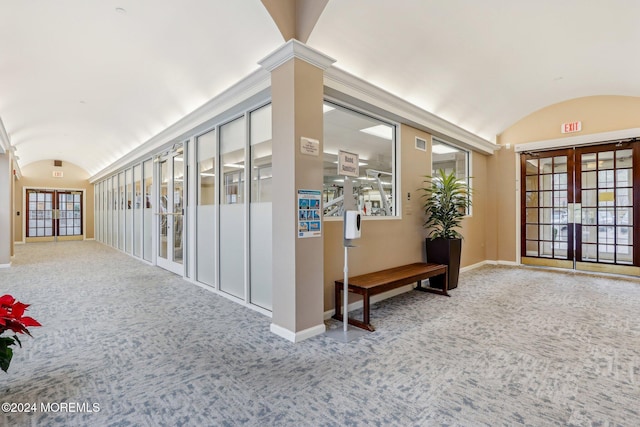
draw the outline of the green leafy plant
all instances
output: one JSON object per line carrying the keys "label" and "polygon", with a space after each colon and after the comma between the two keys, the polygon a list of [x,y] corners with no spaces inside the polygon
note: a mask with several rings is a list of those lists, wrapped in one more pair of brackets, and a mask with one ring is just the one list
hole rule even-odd
{"label": "green leafy plant", "polygon": [[[27,327],[31,327],[42,326],[39,322],[28,316],[24,316],[25,311],[30,305],[16,301],[14,297],[10,295],[3,295],[0,299],[0,368],[7,373],[13,354],[13,349],[10,347],[17,345],[21,348],[21,342],[16,334],[25,334],[31,336]],[[8,331],[14,332],[13,336],[1,336]]]}
{"label": "green leafy plant", "polygon": [[443,170],[439,170],[434,176],[426,176],[427,180],[422,181],[427,185],[420,189],[426,193],[423,196],[425,199],[423,207],[426,218],[424,225],[425,228],[430,229],[429,236],[430,239],[440,238],[453,239],[457,238],[461,239],[464,237],[455,229],[461,227],[461,222],[471,204],[470,195],[470,189],[466,183],[458,180],[454,172],[447,173]]}

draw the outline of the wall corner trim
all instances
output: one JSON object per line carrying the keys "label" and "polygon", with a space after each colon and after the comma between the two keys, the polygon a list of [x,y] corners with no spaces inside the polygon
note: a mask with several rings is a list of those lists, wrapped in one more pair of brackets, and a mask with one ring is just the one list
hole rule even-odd
{"label": "wall corner trim", "polygon": [[291,39],[264,58],[258,62],[259,65],[270,72],[277,68],[291,59],[296,58],[303,60],[323,70],[328,69],[336,60],[326,55],[321,52],[306,45],[295,39]]}
{"label": "wall corner trim", "polygon": [[312,337],[318,335],[322,334],[326,331],[326,327],[324,323],[298,332],[294,332],[273,323],[270,326],[271,332],[294,343],[296,343]]}

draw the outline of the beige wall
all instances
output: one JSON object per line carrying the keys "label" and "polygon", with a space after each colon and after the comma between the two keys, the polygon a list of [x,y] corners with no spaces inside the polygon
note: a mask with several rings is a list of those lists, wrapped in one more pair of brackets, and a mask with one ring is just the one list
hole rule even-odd
{"label": "beige wall", "polygon": [[[63,162],[63,166],[59,167],[53,166],[53,160],[46,160],[35,162],[21,168],[22,176],[16,183],[14,198],[14,204],[15,210],[20,212],[20,217],[16,216],[16,220],[14,224],[14,237],[16,241],[24,241],[24,236],[23,231],[24,213],[23,198],[24,188],[52,189],[62,189],[85,190],[84,202],[85,206],[85,228],[84,230],[85,238],[90,239],[94,238],[94,185],[89,183],[89,175],[86,171],[75,165],[68,162]],[[53,178],[53,171],[55,170],[63,172],[63,178]]]}
{"label": "beige wall", "polygon": [[[358,246],[349,250],[349,276],[357,275],[414,262],[425,262],[424,240],[427,234],[423,228],[424,218],[422,211],[422,192],[418,190],[423,186],[424,176],[431,174],[431,158],[429,153],[415,149],[415,136],[431,141],[431,135],[402,124],[401,131],[401,183],[399,199],[402,205],[402,219],[364,219],[362,226],[362,238],[354,242]],[[473,215],[464,220],[461,232],[464,236],[462,260],[462,265],[466,266],[485,260],[486,234],[486,185],[487,157],[477,153],[472,154],[473,185],[475,193]],[[343,231],[343,221],[324,221],[324,302],[325,312],[334,309],[334,281],[343,277],[344,252],[342,235]]]}
{"label": "beige wall", "polygon": [[[574,99],[549,106],[533,113],[514,124],[497,137],[497,142],[504,147],[488,161],[489,177],[494,192],[489,212],[495,206],[496,221],[493,231],[490,224],[486,227],[496,235],[495,245],[491,244],[487,253],[488,259],[517,262],[516,255],[516,225],[519,221],[516,208],[518,202],[516,193],[518,172],[516,163],[518,158],[514,150],[515,144],[554,139],[636,128],[640,128],[640,97],[610,96],[594,96]],[[561,123],[582,121],[582,132],[561,134]],[[510,143],[510,149],[505,145]]]}

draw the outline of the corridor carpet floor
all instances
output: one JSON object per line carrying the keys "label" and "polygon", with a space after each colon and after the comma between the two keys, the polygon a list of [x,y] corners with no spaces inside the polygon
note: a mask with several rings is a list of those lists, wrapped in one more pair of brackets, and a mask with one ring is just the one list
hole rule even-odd
{"label": "corridor carpet floor", "polygon": [[[487,266],[462,273],[459,285],[450,298],[412,291],[372,305],[371,318],[377,330],[345,345],[323,334],[294,345],[270,332],[270,318],[164,271],[93,241],[18,245],[12,268],[0,269],[0,294],[9,293],[31,306],[28,313],[44,325],[32,330],[33,338],[24,337],[7,373],[0,372],[0,403],[22,404],[22,411],[0,413],[1,426],[528,426],[638,426],[640,421],[640,280],[504,266]],[[342,328],[341,323],[328,319],[327,328]]]}

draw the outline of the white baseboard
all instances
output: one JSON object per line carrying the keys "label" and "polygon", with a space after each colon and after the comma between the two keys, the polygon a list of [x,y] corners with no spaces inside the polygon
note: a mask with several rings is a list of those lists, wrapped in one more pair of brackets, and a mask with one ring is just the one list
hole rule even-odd
{"label": "white baseboard", "polygon": [[494,260],[485,260],[478,263],[472,265],[466,266],[461,268],[460,271],[463,272],[469,271],[486,265],[497,265],[514,266],[518,266],[522,264],[514,261]]}
{"label": "white baseboard", "polygon": [[298,332],[294,332],[273,323],[270,326],[271,332],[292,342],[296,343],[312,337],[318,335],[322,334],[326,331],[326,327],[324,323]]}
{"label": "white baseboard", "polygon": [[7,264],[0,264],[0,269],[3,268],[10,268],[11,266],[11,262]]}

